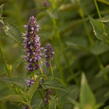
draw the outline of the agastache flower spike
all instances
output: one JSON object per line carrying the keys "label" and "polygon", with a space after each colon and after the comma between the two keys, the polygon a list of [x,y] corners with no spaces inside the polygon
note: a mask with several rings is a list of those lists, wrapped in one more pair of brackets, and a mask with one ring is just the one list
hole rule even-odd
{"label": "agastache flower spike", "polygon": [[54,55],[54,50],[51,45],[51,44],[48,43],[45,47],[44,52],[45,50],[45,53],[46,65],[48,68],[50,66],[50,62]]}
{"label": "agastache flower spike", "polygon": [[26,54],[25,58],[28,63],[27,70],[32,72],[33,71],[38,69],[39,67],[39,62],[41,58],[41,47],[39,46],[41,46],[40,42],[40,38],[38,34],[39,30],[39,25],[38,25],[34,16],[32,16],[29,18],[28,25],[25,26],[27,30],[26,32],[26,36],[24,42],[24,46],[26,53]]}

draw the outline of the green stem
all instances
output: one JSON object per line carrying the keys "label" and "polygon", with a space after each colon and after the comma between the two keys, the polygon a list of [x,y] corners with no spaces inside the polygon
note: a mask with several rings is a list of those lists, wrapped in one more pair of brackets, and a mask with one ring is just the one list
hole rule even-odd
{"label": "green stem", "polygon": [[[94,3],[98,14],[99,18],[102,18],[98,5],[96,0],[94,0]],[[105,26],[102,22],[102,25],[104,33],[106,33]]]}
{"label": "green stem", "polygon": [[101,70],[105,68],[104,67],[99,57],[100,56],[96,56],[96,58]]}
{"label": "green stem", "polygon": [[52,80],[54,77],[54,73],[53,68],[50,60],[50,67],[52,75]]}
{"label": "green stem", "polygon": [[96,0],[94,0],[95,7],[96,7],[99,18],[101,18],[101,16],[99,8]]}
{"label": "green stem", "polygon": [[80,4],[80,0],[79,2],[80,8],[79,13],[83,21],[84,31],[85,29],[86,35],[91,46],[92,44],[93,46],[93,40],[90,35],[89,31],[87,27],[87,24],[85,18],[86,20],[83,9]]}
{"label": "green stem", "polygon": [[1,48],[0,47],[0,52],[2,60],[3,60],[4,66],[8,76],[10,77],[10,71],[8,70],[6,62]]}
{"label": "green stem", "polygon": [[[42,75],[43,73],[43,68],[42,70],[41,66],[39,66],[39,68]],[[40,60],[39,65],[40,65],[41,65],[41,61]]]}

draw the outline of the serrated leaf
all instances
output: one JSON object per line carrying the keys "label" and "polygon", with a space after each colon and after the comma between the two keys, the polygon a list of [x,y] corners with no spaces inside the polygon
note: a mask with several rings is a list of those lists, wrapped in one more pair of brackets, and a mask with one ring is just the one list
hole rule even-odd
{"label": "serrated leaf", "polygon": [[27,93],[28,96],[31,100],[33,96],[37,89],[39,85],[39,81],[35,81],[35,82],[30,88]]}
{"label": "serrated leaf", "polygon": [[24,103],[25,104],[24,100],[23,99],[20,95],[10,95],[6,96],[2,98],[0,98],[0,101],[3,102],[10,101],[11,102],[15,102]]}
{"label": "serrated leaf", "polygon": [[99,55],[105,52],[109,51],[109,45],[106,43],[102,41],[97,40],[90,49],[91,53],[93,53],[95,55]]}
{"label": "serrated leaf", "polygon": [[91,25],[92,25],[93,29],[93,31],[97,39],[104,41],[109,43],[109,38],[108,27],[98,20],[92,19],[94,18],[89,17]]}
{"label": "serrated leaf", "polygon": [[49,81],[45,81],[44,86],[45,87],[49,89],[49,88],[52,89],[59,90],[65,92],[67,91],[62,87],[65,85],[61,85],[64,83],[61,84],[59,81],[55,80],[47,80]]}
{"label": "serrated leaf", "polygon": [[91,90],[87,82],[86,78],[84,74],[82,74],[81,84],[80,95],[80,100],[81,108],[84,109],[96,109],[92,107],[95,107],[96,103],[96,101],[92,91]]}
{"label": "serrated leaf", "polygon": [[20,37],[17,37],[21,35],[17,29],[11,25],[9,24],[6,25],[4,25],[4,31],[7,36],[13,40],[20,44],[20,42],[18,38]]}

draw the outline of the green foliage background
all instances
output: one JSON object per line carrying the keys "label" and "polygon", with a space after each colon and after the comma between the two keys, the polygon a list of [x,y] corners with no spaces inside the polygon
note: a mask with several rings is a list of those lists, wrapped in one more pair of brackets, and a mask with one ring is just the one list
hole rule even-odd
{"label": "green foliage background", "polygon": [[18,95],[19,91],[21,91],[25,87],[24,80],[28,77],[25,68],[25,62],[23,59],[24,52],[23,45],[23,38],[22,33],[25,33],[24,26],[28,20],[29,16],[33,15],[36,16],[37,20],[41,27],[40,34],[42,45],[51,42],[55,50],[55,54],[53,63],[54,75],[55,80],[51,81],[51,80],[45,82],[46,87],[51,88],[56,91],[56,95],[51,97],[50,103],[46,107],[42,102],[40,97],[35,88],[31,89],[31,94],[34,94],[31,104],[33,109],[109,109],[109,27],[109,0],[48,0],[48,7],[45,3],[47,0],[0,0],[0,109],[23,109],[24,104],[22,98],[23,95]]}

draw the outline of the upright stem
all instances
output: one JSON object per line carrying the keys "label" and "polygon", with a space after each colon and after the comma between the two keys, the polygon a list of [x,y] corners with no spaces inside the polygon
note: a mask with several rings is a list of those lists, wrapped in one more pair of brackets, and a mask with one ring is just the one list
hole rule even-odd
{"label": "upright stem", "polygon": [[101,18],[101,16],[99,8],[96,0],[94,0],[95,7],[96,7],[99,18]]}
{"label": "upright stem", "polygon": [[10,77],[10,70],[8,70],[7,66],[3,53],[2,49],[0,47],[0,52],[2,60],[3,60],[4,66],[8,76]]}
{"label": "upright stem", "polygon": [[[41,66],[39,66],[39,68],[42,75],[44,73],[42,68],[41,67]],[[42,64],[40,60],[39,65],[40,65]]]}
{"label": "upright stem", "polygon": [[[99,18],[102,18],[98,5],[96,0],[94,0],[94,3],[98,14]],[[106,33],[105,28],[105,26],[102,22],[102,25],[104,33]]]}
{"label": "upright stem", "polygon": [[100,56],[96,56],[96,58],[101,70],[105,67],[104,66],[101,61],[99,57]]}
{"label": "upright stem", "polygon": [[80,10],[79,8],[79,13],[83,21],[84,30],[85,30],[87,38],[91,46],[93,43],[93,39],[92,39],[88,29],[87,26],[87,22],[83,19],[85,19],[85,16],[83,8],[81,6],[80,0],[79,0]]}
{"label": "upright stem", "polygon": [[54,78],[54,73],[53,68],[50,60],[50,67],[52,75],[52,78]]}

